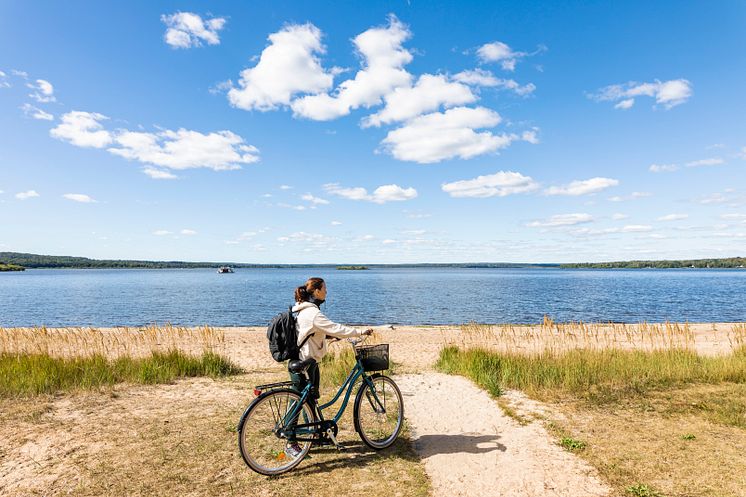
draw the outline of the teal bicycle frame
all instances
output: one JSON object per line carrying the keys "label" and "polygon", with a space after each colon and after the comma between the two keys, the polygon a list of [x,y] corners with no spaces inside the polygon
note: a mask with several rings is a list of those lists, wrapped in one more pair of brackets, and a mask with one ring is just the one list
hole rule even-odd
{"label": "teal bicycle frame", "polygon": [[[347,390],[342,404],[332,420],[335,425],[340,420],[346,409],[350,398],[353,387],[358,379],[362,377],[364,382],[368,385],[378,406],[373,408],[378,412],[385,413],[385,408],[378,397],[374,386],[370,376],[366,375],[360,360],[357,360],[355,365],[343,384],[336,393],[332,400],[319,406],[315,401],[309,403],[318,413],[319,421],[311,423],[297,424],[292,431],[295,435],[302,434],[311,434],[317,431],[315,428],[321,425],[325,420],[322,411],[329,408],[337,402],[345,389]],[[303,403],[307,402],[311,393],[312,386],[309,382],[300,393],[301,397],[288,413],[281,420],[283,426],[287,426],[299,416]]]}

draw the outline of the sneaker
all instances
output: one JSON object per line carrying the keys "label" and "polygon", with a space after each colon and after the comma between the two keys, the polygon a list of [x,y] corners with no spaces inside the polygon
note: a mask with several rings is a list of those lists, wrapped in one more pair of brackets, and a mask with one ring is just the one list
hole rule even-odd
{"label": "sneaker", "polygon": [[286,455],[293,459],[297,458],[303,451],[302,447],[296,442],[292,442],[287,444],[285,450]]}

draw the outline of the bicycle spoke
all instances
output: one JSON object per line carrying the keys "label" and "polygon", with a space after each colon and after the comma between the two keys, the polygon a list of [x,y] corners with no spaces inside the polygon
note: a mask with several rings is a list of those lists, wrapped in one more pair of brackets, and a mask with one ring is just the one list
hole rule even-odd
{"label": "bicycle spoke", "polygon": [[[301,416],[309,422],[313,422],[313,416],[307,404],[300,404],[300,398],[297,393],[281,390],[257,399],[243,416],[239,431],[239,443],[242,455],[247,464],[257,472],[268,475],[279,474],[293,468],[304,458],[311,446],[311,441],[296,442],[287,439],[287,434],[295,434],[294,427]],[[289,416],[295,409],[299,409],[295,415]]]}
{"label": "bicycle spoke", "polygon": [[384,376],[371,377],[372,386],[366,384],[363,391],[366,401],[356,401],[355,409],[356,429],[365,443],[375,449],[385,448],[393,443],[401,430],[403,419],[403,402],[400,393],[393,380]]}

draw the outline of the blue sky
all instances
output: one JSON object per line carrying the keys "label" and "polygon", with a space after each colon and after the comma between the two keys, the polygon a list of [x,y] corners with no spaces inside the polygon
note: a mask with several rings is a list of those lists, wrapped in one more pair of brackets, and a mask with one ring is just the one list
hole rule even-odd
{"label": "blue sky", "polygon": [[3,2],[0,16],[0,250],[103,258],[209,260],[267,263],[504,261],[509,262],[549,262],[742,256],[746,233],[746,97],[746,4],[739,2],[530,3],[526,2],[370,2],[361,3],[275,2],[161,2],[109,3],[81,2]]}

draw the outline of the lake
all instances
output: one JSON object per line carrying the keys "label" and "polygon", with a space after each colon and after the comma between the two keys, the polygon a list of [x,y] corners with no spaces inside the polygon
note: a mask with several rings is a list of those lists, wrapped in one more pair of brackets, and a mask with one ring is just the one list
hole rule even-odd
{"label": "lake", "polygon": [[615,322],[665,321],[716,322],[746,321],[746,270],[683,269],[679,270],[606,270],[543,268],[511,269],[421,268],[378,268],[361,271],[340,271],[333,268],[252,269],[236,269],[235,274],[217,274],[214,269],[94,269],[88,270],[40,269],[0,274],[0,326],[133,326],[154,323],[159,324],[233,326],[265,325],[272,316],[292,303],[293,290],[310,276],[321,276],[327,281],[329,296],[322,309],[331,319],[350,324],[459,324],[471,321],[487,323],[539,323],[546,314],[556,321]]}

